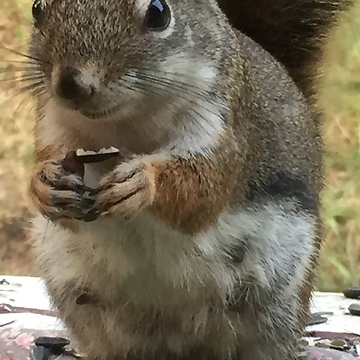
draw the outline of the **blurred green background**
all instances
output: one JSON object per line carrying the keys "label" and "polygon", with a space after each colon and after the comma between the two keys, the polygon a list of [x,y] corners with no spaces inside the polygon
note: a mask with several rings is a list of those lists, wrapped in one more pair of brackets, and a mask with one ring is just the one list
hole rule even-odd
{"label": "blurred green background", "polygon": [[[326,61],[323,67],[324,76],[320,86],[320,106],[324,109],[325,117],[323,132],[326,144],[326,180],[327,186],[323,194],[323,217],[325,224],[325,243],[323,248],[317,285],[318,289],[328,291],[340,291],[345,287],[351,285],[360,285],[360,59],[360,1],[353,11],[345,16],[339,27],[332,35],[326,50]],[[9,81],[2,81],[0,87],[0,273],[13,274],[34,274],[31,263],[30,241],[27,236],[27,227],[29,216],[29,203],[27,195],[27,186],[32,163],[32,146],[33,108],[27,98],[15,97],[13,90],[22,86]],[[0,45],[25,52],[31,21],[31,0],[0,0]],[[4,60],[17,58],[0,48],[0,68],[2,80],[11,80],[16,72],[16,63],[10,63]]]}

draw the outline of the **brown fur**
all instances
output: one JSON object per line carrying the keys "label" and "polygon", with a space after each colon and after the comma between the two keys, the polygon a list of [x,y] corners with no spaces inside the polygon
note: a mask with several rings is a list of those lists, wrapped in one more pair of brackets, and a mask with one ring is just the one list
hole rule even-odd
{"label": "brown fur", "polygon": [[[233,191],[234,179],[239,175],[235,168],[240,169],[241,164],[245,161],[244,156],[240,157],[236,148],[230,145],[234,143],[232,134],[220,139],[218,147],[222,151],[215,151],[211,158],[206,160],[201,156],[197,156],[187,159],[176,158],[167,162],[153,164],[156,174],[156,193],[152,208],[156,215],[163,221],[185,233],[194,234],[204,231],[214,224],[222,211],[230,204]],[[231,173],[227,172],[229,167],[235,170]],[[245,173],[241,180],[246,181]],[[229,144],[224,147],[224,143]]]}

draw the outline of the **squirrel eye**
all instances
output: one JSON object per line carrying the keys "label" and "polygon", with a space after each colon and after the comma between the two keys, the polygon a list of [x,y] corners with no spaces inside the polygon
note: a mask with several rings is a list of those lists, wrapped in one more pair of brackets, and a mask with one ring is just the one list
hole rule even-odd
{"label": "squirrel eye", "polygon": [[147,28],[153,31],[161,31],[166,29],[170,23],[171,15],[170,9],[164,0],[151,0],[151,3],[148,9],[146,17],[146,24]]}
{"label": "squirrel eye", "polygon": [[42,1],[40,0],[35,0],[32,7],[32,12],[33,18],[35,22],[36,23],[40,21],[40,19],[42,12]]}

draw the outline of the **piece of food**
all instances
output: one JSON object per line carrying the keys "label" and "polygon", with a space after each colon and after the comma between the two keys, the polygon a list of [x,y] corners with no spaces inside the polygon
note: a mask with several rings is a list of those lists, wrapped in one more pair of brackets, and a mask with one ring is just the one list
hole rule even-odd
{"label": "piece of food", "polygon": [[351,303],[348,309],[351,315],[353,315],[360,316],[360,304],[356,303],[353,303],[352,305]]}
{"label": "piece of food", "polygon": [[125,159],[133,156],[128,152],[124,150],[120,152],[120,150],[114,147],[108,148],[103,148],[98,151],[79,149],[69,152],[63,160],[62,165],[65,171],[76,174],[84,178],[85,166],[83,165],[87,164],[101,162],[109,159],[118,157],[118,164]]}
{"label": "piece of food", "polygon": [[86,151],[82,149],[80,149],[76,150],[75,154],[77,161],[83,164],[90,163],[94,163],[104,161],[113,158],[117,156],[120,156],[120,150],[114,147],[109,147],[111,148],[103,148],[98,151],[99,152],[91,151]]}
{"label": "piece of food", "polygon": [[70,151],[63,160],[62,162],[62,166],[63,168],[66,172],[76,174],[82,177],[84,177],[85,169],[84,165],[85,164],[80,161],[79,161],[76,155],[76,151]]}

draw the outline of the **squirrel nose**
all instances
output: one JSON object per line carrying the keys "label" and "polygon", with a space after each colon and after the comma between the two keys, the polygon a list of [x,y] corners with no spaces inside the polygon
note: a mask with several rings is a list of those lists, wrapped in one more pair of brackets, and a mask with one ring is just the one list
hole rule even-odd
{"label": "squirrel nose", "polygon": [[56,92],[59,97],[65,100],[71,101],[75,104],[83,102],[90,99],[94,92],[94,88],[91,84],[87,84],[81,81],[80,71],[70,67],[66,67],[60,72],[56,89]]}

